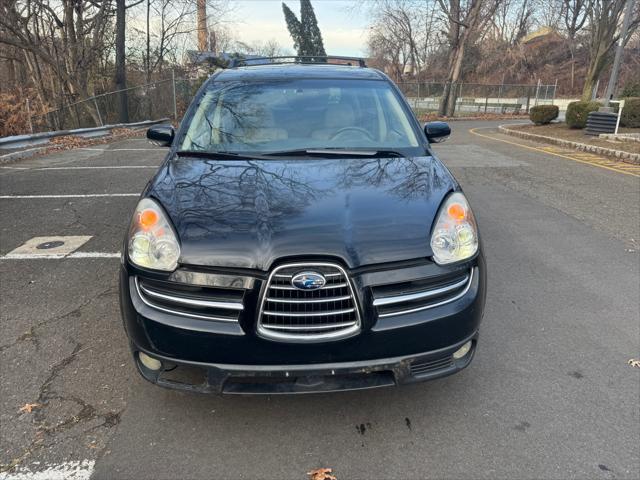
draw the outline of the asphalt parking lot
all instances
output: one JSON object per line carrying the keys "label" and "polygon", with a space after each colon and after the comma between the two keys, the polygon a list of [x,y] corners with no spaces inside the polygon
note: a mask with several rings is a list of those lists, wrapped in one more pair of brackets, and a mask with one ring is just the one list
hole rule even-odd
{"label": "asphalt parking lot", "polygon": [[[122,238],[138,196],[165,154],[139,138],[0,165],[0,295],[1,301],[0,384],[0,478],[145,479],[178,478],[306,479],[306,472],[319,467],[333,468],[338,479],[509,478],[640,478],[640,369],[627,365],[630,358],[640,358],[640,176],[545,153],[532,144],[495,133],[498,122],[454,122],[452,138],[435,149],[461,183],[478,218],[487,257],[489,290],[478,352],[472,365],[458,375],[423,384],[363,392],[287,397],[214,397],[164,390],[144,382],[134,370],[118,310],[117,275]],[[36,258],[43,250],[6,255],[35,237],[83,236],[73,255],[62,259]]]}

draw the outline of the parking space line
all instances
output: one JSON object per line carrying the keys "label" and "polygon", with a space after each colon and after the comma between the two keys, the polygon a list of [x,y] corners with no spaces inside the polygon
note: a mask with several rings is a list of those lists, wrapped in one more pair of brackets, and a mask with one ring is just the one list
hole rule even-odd
{"label": "parking space line", "polygon": [[0,167],[0,169],[23,170],[35,170],[39,171],[46,170],[80,170],[103,169],[156,169],[160,166],[151,166],[139,165],[137,166],[78,166],[56,167],[34,167],[30,168],[24,167]]}
{"label": "parking space line", "polygon": [[[627,175],[636,177],[640,177],[640,167],[632,164],[626,164],[622,162],[617,162],[600,157],[596,155],[587,157],[582,152],[558,153],[555,147],[534,147],[476,132],[481,128],[493,128],[491,127],[470,128],[469,132],[477,136],[483,137],[488,139],[505,143],[536,151],[581,163]],[[585,154],[589,156],[594,154]]]}
{"label": "parking space line", "polygon": [[78,150],[90,151],[107,152],[133,151],[157,151],[160,149],[156,148],[124,148],[108,149],[92,148],[87,147],[83,148],[78,148]]}
{"label": "parking space line", "polygon": [[3,256],[0,256],[0,260],[41,260],[76,259],[110,258],[120,258],[121,254],[118,252],[74,252],[69,254],[58,253],[46,254],[7,254]]}
{"label": "parking space line", "polygon": [[141,193],[114,193],[112,194],[80,194],[58,195],[0,195],[0,199],[55,199],[78,198],[90,198],[113,197],[139,197]]}

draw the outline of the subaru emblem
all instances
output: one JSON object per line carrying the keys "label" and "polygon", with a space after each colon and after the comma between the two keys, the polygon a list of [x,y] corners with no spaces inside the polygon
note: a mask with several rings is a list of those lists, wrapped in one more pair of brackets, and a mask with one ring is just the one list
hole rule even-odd
{"label": "subaru emblem", "polygon": [[291,280],[291,285],[296,288],[302,290],[314,290],[322,288],[326,284],[326,280],[323,275],[317,272],[309,271],[304,271],[306,272],[301,272],[293,276]]}

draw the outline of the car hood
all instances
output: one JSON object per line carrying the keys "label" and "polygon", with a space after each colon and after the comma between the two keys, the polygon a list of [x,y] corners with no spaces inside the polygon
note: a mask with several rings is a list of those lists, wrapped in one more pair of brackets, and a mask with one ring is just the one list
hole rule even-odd
{"label": "car hood", "polygon": [[181,242],[181,263],[192,265],[234,267],[268,270],[275,261],[289,257],[306,258],[331,257],[338,258],[351,268],[372,264],[430,257],[429,235],[434,218],[445,195],[458,187],[447,169],[434,157],[363,159],[210,160],[199,158],[177,157],[164,164],[145,194],[158,199],[171,219]]}

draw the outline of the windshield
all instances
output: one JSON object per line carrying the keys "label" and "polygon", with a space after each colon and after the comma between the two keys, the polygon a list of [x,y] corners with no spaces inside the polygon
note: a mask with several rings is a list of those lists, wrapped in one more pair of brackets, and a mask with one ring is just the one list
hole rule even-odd
{"label": "windshield", "polygon": [[262,83],[246,82],[214,83],[202,98],[188,125],[187,132],[180,146],[181,150],[212,152],[263,153],[313,149],[340,149],[397,150],[415,153],[419,143],[410,121],[393,89],[386,81],[349,80],[296,80]]}

